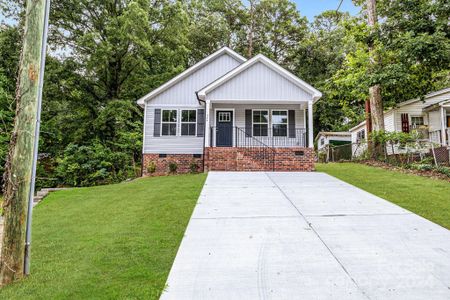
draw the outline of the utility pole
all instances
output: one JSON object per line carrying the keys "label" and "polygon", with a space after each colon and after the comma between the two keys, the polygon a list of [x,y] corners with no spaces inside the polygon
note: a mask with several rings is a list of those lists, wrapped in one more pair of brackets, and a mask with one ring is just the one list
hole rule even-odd
{"label": "utility pole", "polygon": [[[372,124],[373,130],[377,131],[384,130],[384,123],[383,104],[381,94],[381,86],[378,84],[370,87],[369,90],[369,97],[371,114]],[[372,38],[369,45],[370,69],[373,71],[379,63],[379,57],[375,48],[374,43],[374,36],[376,33],[377,18],[376,7],[376,0],[366,0],[368,21],[368,24],[371,30]]]}
{"label": "utility pole", "polygon": [[11,138],[10,147],[6,168],[5,178],[4,213],[4,227],[0,263],[0,285],[3,286],[21,278],[29,272],[29,256],[31,236],[31,221],[32,203],[34,192],[35,177],[40,121],[40,113],[44,72],[50,0],[26,0],[25,24],[16,95],[16,114],[14,124],[14,130]]}

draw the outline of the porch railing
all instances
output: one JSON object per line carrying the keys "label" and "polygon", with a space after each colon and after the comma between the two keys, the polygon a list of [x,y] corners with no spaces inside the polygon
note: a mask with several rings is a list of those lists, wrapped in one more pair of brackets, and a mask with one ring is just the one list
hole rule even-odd
{"label": "porch railing", "polygon": [[[274,131],[272,128],[264,129],[264,131],[259,134],[255,135],[248,133],[245,128],[233,127],[233,129],[227,133],[222,133],[220,134],[230,135],[223,138],[228,141],[232,141],[232,147],[270,147],[274,148],[293,147],[306,147],[307,141],[307,133],[305,128],[295,128],[295,130],[284,132],[277,130]],[[214,148],[217,144],[217,127],[211,127],[210,144]]]}

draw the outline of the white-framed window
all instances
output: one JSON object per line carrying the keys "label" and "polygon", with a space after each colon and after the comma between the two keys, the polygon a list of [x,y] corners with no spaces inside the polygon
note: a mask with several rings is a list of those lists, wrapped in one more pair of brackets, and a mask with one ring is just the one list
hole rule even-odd
{"label": "white-framed window", "polygon": [[356,142],[359,142],[365,139],[365,129],[362,130],[358,132],[357,133],[357,138]]}
{"label": "white-framed window", "polygon": [[197,114],[197,110],[193,109],[194,110],[181,110],[181,135],[184,136],[196,136],[196,132]]}
{"label": "white-framed window", "polygon": [[411,116],[411,126],[414,128],[424,125],[424,120],[423,116]]}
{"label": "white-framed window", "polygon": [[218,115],[218,121],[221,122],[231,122],[231,112],[219,112]]}
{"label": "white-framed window", "polygon": [[288,134],[288,111],[286,110],[272,110],[272,131],[273,136],[277,136],[286,137]]}
{"label": "white-framed window", "polygon": [[177,118],[178,112],[177,110],[169,109],[163,109],[161,113],[161,136],[176,136],[177,134]]}
{"label": "white-framed window", "polygon": [[252,113],[252,120],[253,136],[268,136],[269,120],[269,111],[267,110],[253,110]]}
{"label": "white-framed window", "polygon": [[325,139],[323,136],[320,140],[321,147],[322,146],[325,144]]}

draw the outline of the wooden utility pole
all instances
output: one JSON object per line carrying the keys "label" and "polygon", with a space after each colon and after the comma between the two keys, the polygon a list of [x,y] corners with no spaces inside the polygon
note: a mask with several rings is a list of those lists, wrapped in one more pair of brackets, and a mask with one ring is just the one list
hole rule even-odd
{"label": "wooden utility pole", "polygon": [[[373,130],[376,131],[384,130],[384,124],[383,103],[381,95],[381,86],[378,84],[370,87],[369,90],[369,98],[371,111],[372,127]],[[376,6],[376,0],[366,0],[368,20],[368,24],[371,30],[372,39],[369,45],[370,68],[373,70],[376,68],[379,63],[379,57],[375,48],[373,40],[376,32],[377,19]]]}
{"label": "wooden utility pole", "polygon": [[4,227],[0,263],[0,285],[3,286],[22,278],[26,272],[25,257],[29,255],[29,238],[26,244],[26,237],[30,234],[31,210],[31,202],[34,192],[34,186],[39,128],[40,108],[45,60],[45,52],[48,23],[49,0],[26,0],[25,24],[16,95],[16,113],[5,174],[4,217]]}

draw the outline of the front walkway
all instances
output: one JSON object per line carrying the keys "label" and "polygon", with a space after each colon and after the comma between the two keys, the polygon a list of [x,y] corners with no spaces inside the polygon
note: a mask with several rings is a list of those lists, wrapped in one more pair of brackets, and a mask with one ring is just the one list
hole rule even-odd
{"label": "front walkway", "polygon": [[210,172],[184,237],[168,279],[168,288],[160,299],[450,299],[450,231],[375,196],[323,173],[252,173]]}

